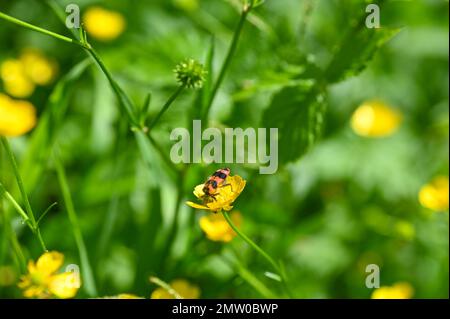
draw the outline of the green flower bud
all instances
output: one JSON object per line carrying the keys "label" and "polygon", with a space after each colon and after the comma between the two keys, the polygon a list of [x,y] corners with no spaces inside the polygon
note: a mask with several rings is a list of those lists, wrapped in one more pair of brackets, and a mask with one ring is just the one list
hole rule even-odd
{"label": "green flower bud", "polygon": [[185,86],[189,88],[193,88],[198,89],[202,87],[204,83],[206,76],[207,72],[202,64],[197,61],[193,59],[187,59],[181,62],[175,67],[174,71],[176,75],[177,80],[180,84]]}

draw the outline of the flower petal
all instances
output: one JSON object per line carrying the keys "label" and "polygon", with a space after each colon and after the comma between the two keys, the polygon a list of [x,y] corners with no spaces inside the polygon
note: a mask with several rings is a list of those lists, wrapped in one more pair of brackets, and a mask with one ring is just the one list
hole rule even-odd
{"label": "flower petal", "polygon": [[186,204],[194,208],[199,209],[210,210],[210,208],[204,205],[199,204],[189,201],[187,201]]}
{"label": "flower petal", "polygon": [[72,272],[67,272],[53,276],[52,275],[49,285],[49,291],[54,295],[59,298],[64,299],[71,298],[75,296],[78,290],[81,285],[79,274]]}
{"label": "flower petal", "polygon": [[203,191],[204,184],[200,184],[195,187],[193,192],[196,197],[200,199],[203,199],[205,195],[205,193]]}
{"label": "flower petal", "polygon": [[42,255],[37,261],[36,266],[36,270],[44,275],[49,275],[54,273],[62,266],[64,258],[63,254],[60,253],[55,251],[51,251],[53,252],[47,252]]}

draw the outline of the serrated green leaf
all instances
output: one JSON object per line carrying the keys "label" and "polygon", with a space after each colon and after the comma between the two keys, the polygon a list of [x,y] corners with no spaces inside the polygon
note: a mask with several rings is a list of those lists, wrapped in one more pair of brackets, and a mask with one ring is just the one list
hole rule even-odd
{"label": "serrated green leaf", "polygon": [[326,70],[325,77],[328,83],[335,83],[357,75],[365,69],[377,51],[381,47],[396,35],[401,30],[386,27],[380,28],[368,28],[360,24],[359,26],[350,30],[339,47],[337,47],[333,57]]}
{"label": "serrated green leaf", "polygon": [[264,126],[268,128],[278,128],[279,156],[279,163],[283,164],[297,159],[304,154],[312,146],[319,136],[321,131],[323,119],[323,114],[325,110],[325,99],[323,93],[317,89],[314,81],[306,81],[296,86],[286,87],[274,95],[273,99],[269,107],[264,113],[263,122]]}

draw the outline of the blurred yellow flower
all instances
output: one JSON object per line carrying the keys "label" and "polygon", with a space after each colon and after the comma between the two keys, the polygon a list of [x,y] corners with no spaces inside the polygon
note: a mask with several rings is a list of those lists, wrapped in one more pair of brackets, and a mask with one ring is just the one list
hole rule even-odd
{"label": "blurred yellow flower", "polygon": [[[225,218],[222,214],[210,214],[200,218],[199,223],[201,228],[205,233],[208,239],[215,241],[229,242],[237,235],[229,225]],[[240,212],[236,211],[230,214],[234,225],[240,227],[242,220],[242,216]]]}
{"label": "blurred yellow flower", "polygon": [[112,11],[99,7],[90,7],[86,12],[83,17],[84,25],[87,32],[93,37],[99,40],[104,41],[108,41],[112,40],[116,38],[122,34],[125,28],[125,19],[120,13]]}
{"label": "blurred yellow flower", "polygon": [[124,293],[113,296],[109,296],[99,298],[101,299],[145,299],[143,298],[135,295],[133,294]]}
{"label": "blurred yellow flower", "polygon": [[229,211],[234,207],[230,205],[233,203],[243,190],[247,182],[238,175],[234,176],[228,176],[226,180],[227,185],[228,184],[232,186],[227,186],[219,187],[217,195],[215,199],[209,198],[204,194],[203,189],[204,184],[197,185],[193,192],[195,196],[199,199],[203,201],[203,204],[199,204],[188,201],[186,204],[194,208],[198,209],[209,210],[215,212],[222,210]]}
{"label": "blurred yellow flower", "polygon": [[390,286],[383,286],[374,290],[371,297],[373,299],[410,299],[412,296],[414,291],[412,286],[406,282],[400,282]]}
{"label": "blurred yellow flower", "polygon": [[356,134],[366,137],[381,137],[388,136],[396,132],[401,122],[402,118],[401,113],[382,102],[378,101],[368,101],[360,105],[353,114],[351,120],[351,127]]}
{"label": "blurred yellow flower", "polygon": [[34,106],[30,102],[19,100],[14,100],[8,97],[7,95],[0,93],[0,135],[7,136],[18,136],[26,133],[32,129],[36,124],[36,111]]}
{"label": "blurred yellow flower", "polygon": [[5,91],[11,95],[18,98],[22,98],[29,97],[33,93],[35,89],[35,84],[26,76],[25,69],[21,61],[14,59],[8,59],[3,62],[0,67],[0,74],[3,84]]}
{"label": "blurred yellow flower", "polygon": [[12,266],[0,266],[0,287],[5,286],[13,285],[16,282],[17,274],[15,270]]}
{"label": "blurred yellow flower", "polygon": [[421,205],[432,210],[437,211],[448,211],[449,205],[449,178],[446,176],[438,176],[429,183],[425,185],[420,189],[419,194],[419,201]]}
{"label": "blurred yellow flower", "polygon": [[34,263],[33,261],[29,261],[28,266],[28,274],[21,277],[21,281],[18,285],[23,291],[24,296],[28,298],[46,298],[55,297],[64,299],[71,298],[75,296],[81,284],[79,274],[72,272],[67,272],[56,274],[63,264],[64,256],[58,252],[54,251],[45,253]]}
{"label": "blurred yellow flower", "polygon": [[172,293],[161,287],[154,290],[151,294],[151,299],[175,299],[174,294],[178,294],[181,298],[186,299],[198,299],[200,296],[200,290],[197,286],[192,284],[186,280],[182,279],[176,279],[171,281],[169,285],[174,291]]}
{"label": "blurred yellow flower", "polygon": [[30,48],[23,51],[20,57],[20,60],[23,66],[25,73],[32,82],[39,85],[46,85],[52,82],[52,80],[56,77],[57,71],[57,66],[55,62],[49,59],[43,55],[40,51],[35,49]]}

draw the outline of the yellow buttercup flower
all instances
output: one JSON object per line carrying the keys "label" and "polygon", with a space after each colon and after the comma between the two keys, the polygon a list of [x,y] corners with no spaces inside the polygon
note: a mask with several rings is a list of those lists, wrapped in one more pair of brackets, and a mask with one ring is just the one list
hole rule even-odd
{"label": "yellow buttercup flower", "polygon": [[200,290],[197,286],[192,284],[186,280],[182,279],[176,279],[170,282],[170,288],[175,291],[171,293],[165,289],[161,287],[154,290],[151,294],[151,299],[175,299],[174,293],[175,294],[184,299],[198,299],[200,296]]}
{"label": "yellow buttercup flower", "polygon": [[223,186],[218,188],[218,192],[214,199],[206,197],[203,191],[204,184],[197,185],[193,192],[195,196],[199,199],[203,201],[203,204],[199,204],[188,201],[186,204],[194,208],[208,210],[215,212],[222,210],[229,211],[234,207],[230,205],[233,203],[243,190],[247,182],[241,178],[238,174],[234,176],[228,176],[225,182],[231,186]]}
{"label": "yellow buttercup flower", "polygon": [[388,136],[396,132],[402,120],[401,114],[397,111],[384,103],[379,101],[368,101],[359,106],[353,114],[351,120],[351,127],[356,134],[366,137],[383,137]]}
{"label": "yellow buttercup flower", "polygon": [[22,135],[26,133],[32,129],[36,124],[36,111],[34,106],[30,102],[19,100],[14,100],[8,97],[7,95],[0,93],[0,135],[7,136],[17,136]]}
{"label": "yellow buttercup flower", "polygon": [[18,285],[23,291],[24,296],[28,298],[46,298],[55,297],[64,299],[71,298],[75,296],[81,284],[80,279],[78,274],[73,272],[66,272],[58,274],[56,272],[63,266],[64,255],[58,252],[54,251],[45,253],[34,263],[33,261],[29,261],[28,266],[28,274],[21,277],[21,281]]}
{"label": "yellow buttercup flower", "polygon": [[374,299],[409,299],[412,297],[414,290],[410,284],[406,282],[401,282],[395,284],[391,286],[383,286],[373,291],[371,298]]}
{"label": "yellow buttercup flower", "polygon": [[[200,218],[199,223],[201,228],[205,233],[208,239],[215,241],[229,242],[237,235],[234,231],[229,225],[225,218],[222,214],[210,214]],[[242,220],[242,216],[240,212],[236,211],[230,214],[231,219],[236,226],[240,227]]]}
{"label": "yellow buttercup flower", "polygon": [[0,67],[0,76],[2,80],[5,91],[9,94],[17,98],[25,98],[30,96],[34,92],[35,88],[35,84],[28,78],[26,74],[25,69],[21,61],[14,59],[10,59],[3,62]]}
{"label": "yellow buttercup flower", "polygon": [[93,37],[99,40],[104,41],[108,41],[112,40],[116,38],[124,32],[125,26],[125,19],[120,13],[112,11],[99,7],[91,7],[86,12],[83,17],[84,25],[87,32]]}
{"label": "yellow buttercup flower", "polygon": [[420,189],[419,194],[419,201],[421,205],[432,210],[437,211],[448,211],[449,205],[449,178],[446,176],[438,176],[429,183],[425,185]]}
{"label": "yellow buttercup flower", "polygon": [[56,76],[57,71],[57,67],[55,62],[51,60],[46,57],[38,50],[29,48],[23,51],[20,57],[20,60],[23,66],[25,73],[32,82],[39,85],[46,85],[52,82]]}

